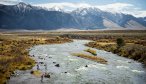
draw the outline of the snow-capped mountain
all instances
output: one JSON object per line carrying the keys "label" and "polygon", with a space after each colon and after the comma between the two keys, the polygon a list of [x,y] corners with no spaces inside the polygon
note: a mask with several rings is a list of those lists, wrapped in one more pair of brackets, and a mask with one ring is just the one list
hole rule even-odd
{"label": "snow-capped mountain", "polygon": [[46,29],[51,30],[63,28],[67,28],[84,29],[107,29],[146,29],[146,18],[137,18],[133,16],[128,14],[116,13],[111,12],[103,11],[99,9],[94,7],[82,8],[77,8],[77,9],[70,12],[65,12],[64,10],[57,7],[50,8],[48,9],[40,7],[33,6],[29,4],[27,4],[20,2],[22,3],[20,3],[16,5],[0,5],[0,28],[3,29],[31,29],[29,30],[36,29]]}
{"label": "snow-capped mountain", "polygon": [[96,13],[96,15],[101,13],[102,11],[100,9],[93,7],[90,7],[86,8],[78,8],[70,13],[76,14],[83,15],[83,16],[88,14],[95,15]]}
{"label": "snow-capped mountain", "polygon": [[92,8],[83,8],[74,10],[71,14],[75,17],[76,20],[77,18],[77,22],[78,20],[81,25],[82,23],[82,27],[86,29],[90,29],[105,28],[115,28],[119,29],[120,28],[124,29],[128,28],[132,28],[136,29],[137,28],[141,29],[145,29],[146,25],[146,21],[143,19],[137,18],[131,15],[120,13],[116,13],[103,11],[97,8],[90,7]]}
{"label": "snow-capped mountain", "polygon": [[64,10],[56,6],[55,7],[49,8],[48,7],[48,11],[55,11],[64,12]]}
{"label": "snow-capped mountain", "polygon": [[[56,11],[49,11],[40,7],[31,6],[27,4],[22,3],[19,4],[15,5],[1,5],[0,8],[0,28],[7,29],[31,29],[29,30],[34,29],[56,29],[64,27],[64,28],[69,27],[75,26],[78,24],[76,23],[75,22],[73,18],[70,14],[62,12]],[[18,5],[22,5],[23,4],[23,6],[22,7]],[[73,24],[75,25],[72,25]]]}

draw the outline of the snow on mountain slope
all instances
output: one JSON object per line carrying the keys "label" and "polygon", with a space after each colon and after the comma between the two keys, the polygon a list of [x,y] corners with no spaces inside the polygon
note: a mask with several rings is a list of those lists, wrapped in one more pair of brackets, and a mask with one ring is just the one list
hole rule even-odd
{"label": "snow on mountain slope", "polygon": [[55,7],[49,8],[48,7],[48,11],[55,11],[64,12],[64,10],[56,6]]}
{"label": "snow on mountain slope", "polygon": [[99,9],[94,7],[90,7],[78,8],[70,12],[66,12],[62,9],[57,7],[53,7],[48,9],[37,6],[33,6],[29,4],[27,4],[20,2],[22,3],[20,3],[16,5],[0,5],[0,28],[3,29],[26,29],[31,29],[29,30],[36,29],[44,29],[51,30],[63,28],[67,29],[68,28],[72,28],[82,30],[104,29],[146,29],[146,18],[138,18],[128,14],[116,13],[111,12],[103,11]]}
{"label": "snow on mountain slope", "polygon": [[96,15],[100,13],[101,12],[103,12],[99,9],[94,7],[90,7],[86,8],[78,8],[70,13],[77,14],[79,14],[84,16],[85,15],[89,14]]}

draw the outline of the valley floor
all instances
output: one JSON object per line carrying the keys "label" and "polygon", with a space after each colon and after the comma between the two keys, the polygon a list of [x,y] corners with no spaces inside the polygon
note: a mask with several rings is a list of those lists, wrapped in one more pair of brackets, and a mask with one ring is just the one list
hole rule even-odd
{"label": "valley floor", "polygon": [[[66,77],[70,76],[76,72],[76,74],[75,77],[80,78],[82,79],[83,76],[83,79],[86,79],[89,76],[91,77],[91,80],[89,79],[89,83],[93,83],[92,80],[94,80],[95,76],[97,78],[97,75],[92,75],[90,68],[95,68],[95,69],[97,72],[94,72],[98,74],[101,73],[100,76],[98,75],[99,79],[97,79],[97,81],[103,83],[103,81],[106,82],[106,79],[104,79],[102,80],[102,78],[107,77],[107,78],[111,76],[114,77],[114,78],[108,78],[111,79],[111,80],[108,81],[111,81],[111,84],[115,83],[116,84],[118,81],[123,82],[125,84],[128,83],[128,84],[131,84],[132,82],[136,82],[136,84],[140,83],[143,84],[143,77],[145,78],[145,69],[142,67],[142,64],[139,63],[134,61],[134,60],[137,60],[143,63],[145,63],[146,55],[144,54],[145,52],[142,51],[145,50],[145,46],[146,46],[146,31],[143,30],[124,30],[124,31],[117,30],[117,31],[112,31],[111,29],[110,31],[67,31],[67,32],[59,32],[58,30],[57,32],[0,32],[0,51],[2,52],[0,53],[0,76],[1,76],[0,81],[1,83],[5,83],[6,81],[10,79],[9,83],[12,84],[12,83],[24,83],[25,81],[22,81],[26,79],[27,80],[27,77],[30,78],[30,81],[28,81],[28,84],[29,84],[35,81],[31,81],[31,79],[37,80],[36,81],[40,81],[40,77],[33,76],[32,74],[29,73],[33,70],[36,70],[36,62],[41,61],[45,62],[49,60],[52,60],[50,65],[49,64],[47,68],[49,68],[48,71],[51,72],[51,70],[53,71],[53,70],[57,72],[52,72],[52,73],[55,73],[52,75],[50,74],[50,76],[53,76],[54,78],[51,77],[50,79],[43,79],[47,81],[51,82],[51,80],[52,80],[52,83],[56,83],[53,80],[55,80],[58,79],[59,82],[61,79],[65,81],[65,80],[70,80],[67,78]],[[97,57],[99,55],[99,57],[102,56],[101,58],[104,58],[102,60],[105,60],[105,62],[107,61],[107,64],[109,64],[109,65],[104,65],[104,64],[97,63],[89,59],[91,59],[91,57],[85,56],[89,58],[85,59],[83,58],[76,57],[71,55],[72,53],[81,53],[77,51],[77,52],[75,52],[76,50],[78,50],[77,46],[82,48],[80,51],[82,50],[86,54],[84,51],[88,47],[83,45],[84,44],[84,42],[80,44],[79,45],[77,44],[75,45],[63,46],[62,47],[58,49],[58,47],[57,47],[60,43],[72,42],[72,40],[71,39],[86,39],[86,40],[93,40],[95,43],[100,44],[96,46],[96,45],[92,46],[90,45],[90,47],[98,48],[96,51],[97,51]],[[134,52],[139,50],[140,51],[133,54],[129,54],[130,51],[128,51],[128,55],[127,52],[123,51],[126,49],[129,49],[130,47],[124,47],[124,48],[122,48],[122,53],[115,53],[121,56],[123,55],[124,57],[129,57],[130,59],[126,59],[127,58],[120,57],[114,54],[100,50],[97,50],[100,49],[101,46],[106,46],[104,48],[102,47],[102,49],[106,50],[106,51],[111,51],[114,49],[113,46],[112,47],[110,45],[114,45],[115,48],[117,38],[121,38],[124,39],[125,43],[129,45],[136,45],[136,47],[131,47],[132,49],[134,49]],[[57,47],[57,51],[56,51],[56,48],[49,50],[50,53],[52,52],[52,56],[50,56],[51,54],[48,54],[45,52],[41,52],[38,51],[39,53],[34,52],[34,53],[30,54],[33,57],[33,59],[29,57],[29,54],[27,49],[35,45],[39,45],[42,44],[50,47],[49,48],[45,48],[43,46],[42,47],[38,49],[38,46],[36,46],[38,50],[41,49],[40,51],[46,49],[46,50],[54,46],[54,47]],[[125,77],[119,76],[120,74],[117,71],[116,74],[119,74],[119,75],[112,74],[109,76],[108,75],[105,75],[107,69],[111,69],[111,70],[107,71],[112,73],[114,70],[121,70],[121,72],[126,73],[125,71],[129,71],[129,74],[126,75],[123,75]],[[39,76],[42,72],[44,72],[44,64],[40,64],[41,71],[35,71],[31,73],[36,73],[37,74],[37,76]],[[66,66],[66,63],[69,63],[76,60],[77,62],[74,63],[81,64],[80,66],[77,66],[73,67],[74,65],[71,64],[71,65]],[[117,81],[111,81],[112,79],[115,79],[115,77],[119,76],[119,79],[116,79]],[[12,77],[13,74],[15,76],[17,73],[15,73],[15,71],[18,72],[19,76]],[[65,52],[66,50],[65,51],[61,51],[66,48],[67,49],[67,52],[66,53],[62,53],[62,52]],[[109,57],[114,57],[114,59],[116,59],[121,61],[117,61],[110,58]],[[57,59],[59,55],[60,56],[65,58],[60,58],[60,60]],[[100,72],[100,70],[99,69],[102,69],[103,70],[104,68],[105,72]],[[47,56],[46,58],[47,58],[46,60],[41,60],[41,59],[44,59],[44,56]],[[17,79],[22,78],[20,81],[16,82]],[[54,66],[57,61],[59,62],[59,65],[58,65],[58,62],[56,66]],[[76,71],[78,68],[81,75]],[[70,71],[75,70],[72,72],[65,71],[66,69]],[[88,82],[86,80],[81,80],[83,82]],[[121,78],[128,77],[126,80]],[[73,78],[72,81],[76,80],[76,78]],[[61,62],[61,60],[65,60],[65,62]],[[124,62],[126,62],[126,63],[123,63],[123,60],[120,59],[124,59]],[[53,45],[46,45],[46,44],[53,44]],[[133,79],[135,80],[139,80],[139,81],[133,81]],[[54,56],[55,58],[49,58]],[[81,60],[84,60],[85,61],[85,63],[82,61]],[[111,63],[113,61],[117,63]],[[30,52],[33,51],[34,47]],[[55,62],[52,63],[53,59]],[[38,59],[38,56],[40,56],[40,58]],[[80,63],[79,61],[83,62],[83,63]],[[66,44],[62,44],[62,45],[66,45]],[[58,54],[54,56],[54,54]],[[134,60],[130,60],[130,59],[134,59]],[[115,64],[119,64],[119,65],[115,65]],[[113,71],[112,70],[111,68],[113,68]],[[54,51],[51,51],[51,50],[54,50]],[[75,58],[75,59],[72,59],[72,58]],[[62,64],[64,67],[62,67]],[[137,66],[137,67],[134,67],[134,66]],[[19,71],[19,70],[22,70],[22,71]],[[26,70],[26,71],[23,71],[23,70]],[[62,74],[62,72],[65,72]],[[91,75],[94,77],[91,77]],[[24,78],[21,77],[24,76]],[[61,77],[61,78],[58,78],[58,77]],[[63,78],[66,78],[66,79],[63,79]],[[119,80],[119,79],[122,79],[122,80]],[[87,42],[85,42],[87,44]],[[108,47],[108,49],[106,49]],[[72,52],[71,54],[70,52]],[[31,68],[33,68],[32,70]],[[99,71],[99,73],[97,73]],[[57,73],[58,71],[59,73]],[[143,74],[143,76],[141,74]],[[74,77],[73,75],[72,77]],[[133,77],[131,77],[132,75]],[[139,77],[140,75],[141,77]],[[101,76],[102,78],[100,78]],[[134,79],[133,77],[135,77]],[[140,80],[139,78],[141,78]],[[74,51],[74,52],[71,51]],[[34,58],[35,58],[35,61]],[[81,68],[81,71],[80,71]],[[83,68],[83,71],[82,71]],[[121,81],[124,80],[124,81]],[[138,82],[141,81],[141,82]],[[54,44],[55,43],[55,45]],[[94,64],[95,63],[95,65]]]}

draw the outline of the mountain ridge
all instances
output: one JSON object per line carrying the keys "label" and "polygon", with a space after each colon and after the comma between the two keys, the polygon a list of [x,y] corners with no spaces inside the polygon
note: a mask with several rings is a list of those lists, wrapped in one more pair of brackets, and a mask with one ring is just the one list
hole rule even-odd
{"label": "mountain ridge", "polygon": [[26,29],[31,30],[36,29],[53,30],[63,28],[72,28],[84,30],[104,29],[116,28],[119,29],[146,29],[146,17],[140,18],[138,18],[128,14],[118,13],[113,13],[105,11],[103,11],[97,8],[92,7],[86,8],[82,8],[74,10],[70,12],[69,13],[64,11],[61,9],[57,9],[57,10],[54,8],[46,9],[41,7],[35,6],[33,6],[29,4],[23,3],[22,2],[15,5],[0,5],[0,20],[1,18],[0,25],[0,29]]}

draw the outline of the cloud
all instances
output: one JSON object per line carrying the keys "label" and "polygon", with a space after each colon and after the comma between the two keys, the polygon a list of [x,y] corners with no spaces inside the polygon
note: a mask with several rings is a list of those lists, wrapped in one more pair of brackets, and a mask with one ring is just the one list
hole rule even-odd
{"label": "cloud", "polygon": [[146,15],[146,10],[143,10],[139,8],[134,6],[135,5],[124,3],[112,3],[114,4],[110,4],[99,6],[95,6],[98,8],[102,10],[112,12],[116,12],[128,14],[131,14],[137,17],[145,17]]}
{"label": "cloud", "polygon": [[[135,14],[132,15],[138,16],[137,17],[146,17],[146,11],[143,11],[141,10],[141,11],[137,11],[137,12],[135,11]],[[131,13],[132,14],[132,13]]]}
{"label": "cloud", "polygon": [[120,3],[112,3],[114,4],[110,4],[98,6],[95,7],[102,9],[103,10],[114,12],[122,12],[129,9],[130,8],[134,6],[132,4]]}
{"label": "cloud", "polygon": [[20,2],[22,2],[22,0],[0,0],[0,4],[11,5],[16,4]]}
{"label": "cloud", "polygon": [[47,8],[57,7],[63,9],[68,10],[66,11],[71,11],[77,8],[81,8],[85,7],[83,8],[91,7],[91,5],[84,3],[71,3],[66,2],[62,3],[51,3],[39,4],[35,4],[35,6],[39,6]]}
{"label": "cloud", "polygon": [[116,3],[104,5],[93,5],[85,3],[71,3],[66,2],[62,3],[51,3],[39,4],[35,4],[35,6],[39,6],[49,8],[56,7],[69,11],[70,10],[71,11],[77,8],[81,8],[92,7],[96,7],[102,10],[112,12],[117,12],[122,13],[131,14],[137,17],[142,17],[146,16],[146,10],[143,10],[139,8],[134,6],[135,5],[124,3]]}

